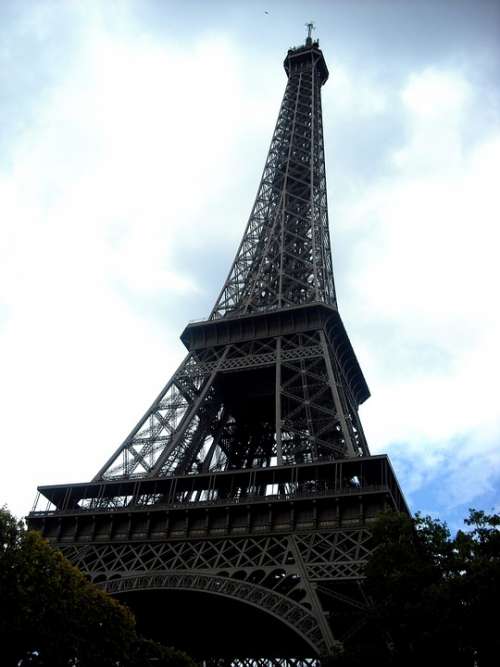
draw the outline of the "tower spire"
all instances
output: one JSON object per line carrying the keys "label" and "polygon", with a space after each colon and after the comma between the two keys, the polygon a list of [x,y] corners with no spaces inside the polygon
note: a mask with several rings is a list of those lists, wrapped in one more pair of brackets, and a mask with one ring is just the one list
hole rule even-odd
{"label": "tower spire", "polygon": [[308,32],[305,43],[307,47],[312,45],[312,31],[316,29],[315,28],[314,22],[311,21],[305,24],[306,28],[307,26]]}
{"label": "tower spire", "polygon": [[284,64],[288,80],[278,118],[256,198],[240,247],[211,315],[210,319],[279,309],[317,301],[332,305],[336,304],[328,220],[321,98],[321,88],[328,78],[328,69],[321,50],[315,44],[310,47],[302,46],[288,51]]}

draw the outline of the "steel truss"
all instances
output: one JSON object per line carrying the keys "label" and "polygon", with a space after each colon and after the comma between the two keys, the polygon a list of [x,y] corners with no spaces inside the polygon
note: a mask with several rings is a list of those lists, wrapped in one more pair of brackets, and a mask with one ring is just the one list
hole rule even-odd
{"label": "steel truss", "polygon": [[[188,325],[180,337],[189,353],[135,428],[90,483],[39,488],[50,507],[32,512],[27,520],[106,591],[121,596],[161,590],[193,592],[248,605],[292,630],[305,646],[300,655],[288,655],[286,641],[266,658],[237,652],[232,663],[239,667],[317,667],[317,657],[331,652],[345,639],[361,628],[369,606],[361,586],[364,566],[372,550],[370,524],[382,509],[408,510],[387,457],[370,455],[358,413],[359,405],[369,397],[369,391],[337,310],[329,234],[320,89],[329,76],[319,45],[308,37],[305,45],[289,50],[284,63],[288,81],[253,209],[231,269],[208,320]],[[347,605],[352,615],[340,613]]]}

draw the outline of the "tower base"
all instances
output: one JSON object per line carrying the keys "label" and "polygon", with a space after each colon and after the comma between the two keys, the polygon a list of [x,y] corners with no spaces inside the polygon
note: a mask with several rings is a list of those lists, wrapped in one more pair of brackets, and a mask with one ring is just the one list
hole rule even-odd
{"label": "tower base", "polygon": [[409,512],[387,456],[382,455],[336,461],[155,479],[141,479],[40,487],[40,491],[50,504],[42,510],[39,502],[28,518],[29,528],[41,530],[43,535],[104,590],[127,602],[135,610],[141,632],[185,649],[199,659],[223,657],[246,660],[258,654],[276,658],[310,658],[331,653],[345,638],[355,632],[368,606],[362,591],[363,568],[373,548],[370,527],[378,513],[387,509]]}

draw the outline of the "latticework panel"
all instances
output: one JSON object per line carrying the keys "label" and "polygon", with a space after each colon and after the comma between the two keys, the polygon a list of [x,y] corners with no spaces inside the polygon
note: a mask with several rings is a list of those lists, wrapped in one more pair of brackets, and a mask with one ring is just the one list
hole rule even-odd
{"label": "latticework panel", "polygon": [[112,544],[75,544],[61,546],[63,553],[83,571],[94,577],[124,576],[136,573],[187,570],[209,571],[231,576],[238,572],[243,579],[249,577],[253,581],[270,588],[290,591],[301,587],[300,579],[297,575],[297,565],[299,561],[303,564],[309,580],[330,580],[361,579],[363,568],[372,550],[370,532],[363,528],[352,530],[298,533],[294,535],[252,537],[215,540],[201,540]]}
{"label": "latticework panel", "polygon": [[180,570],[207,570],[219,572],[231,572],[247,568],[259,569],[264,572],[287,566],[295,562],[288,536],[270,537],[210,540],[155,542],[151,543],[97,544],[87,545],[75,544],[61,547],[66,556],[81,569],[93,576],[99,574],[109,576],[118,573],[122,574],[135,572]]}
{"label": "latticework panel", "polygon": [[324,533],[314,532],[303,535],[299,534],[295,538],[306,568],[308,579],[313,580],[335,580],[360,579],[363,575],[363,569],[373,549],[371,542],[371,533],[365,529],[360,529],[355,531],[338,531],[331,533]]}
{"label": "latticework panel", "polygon": [[[224,667],[320,667],[320,661],[316,658],[260,658],[236,658],[224,663]],[[214,667],[219,664],[216,660],[212,661],[207,661],[207,664]]]}

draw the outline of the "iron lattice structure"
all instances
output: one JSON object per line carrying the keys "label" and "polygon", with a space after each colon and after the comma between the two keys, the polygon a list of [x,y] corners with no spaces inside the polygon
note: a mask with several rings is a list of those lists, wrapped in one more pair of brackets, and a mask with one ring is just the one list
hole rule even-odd
{"label": "iron lattice structure", "polygon": [[[141,610],[154,625],[152,591],[167,590],[192,611],[191,600],[230,601],[240,610],[258,610],[257,619],[276,620],[275,640],[232,646],[228,638],[197,652],[201,657],[232,656],[237,664],[249,664],[257,655],[287,663],[328,653],[358,628],[369,605],[361,586],[363,567],[371,551],[370,521],[385,507],[408,511],[387,457],[370,455],[358,414],[358,407],[370,394],[338,312],[334,285],[328,219],[321,100],[321,89],[329,74],[319,44],[308,37],[304,46],[290,49],[284,63],[288,81],[253,209],[230,272],[208,320],[188,325],[181,336],[189,353],[137,426],[90,483],[38,488],[51,505],[30,513],[29,525],[42,530],[76,564],[104,588],[134,604],[140,598],[148,601]],[[338,608],[347,606],[354,613],[339,615]]]}
{"label": "iron lattice structure", "polygon": [[329,74],[317,43],[289,51],[285,63],[288,81],[254,207],[231,270],[208,321],[188,326],[181,337],[190,352],[170,381],[122,446],[101,469],[95,479],[149,477],[313,461],[369,453],[358,416],[358,405],[370,395],[337,312],[333,275],[328,220],[321,103],[321,88]]}

